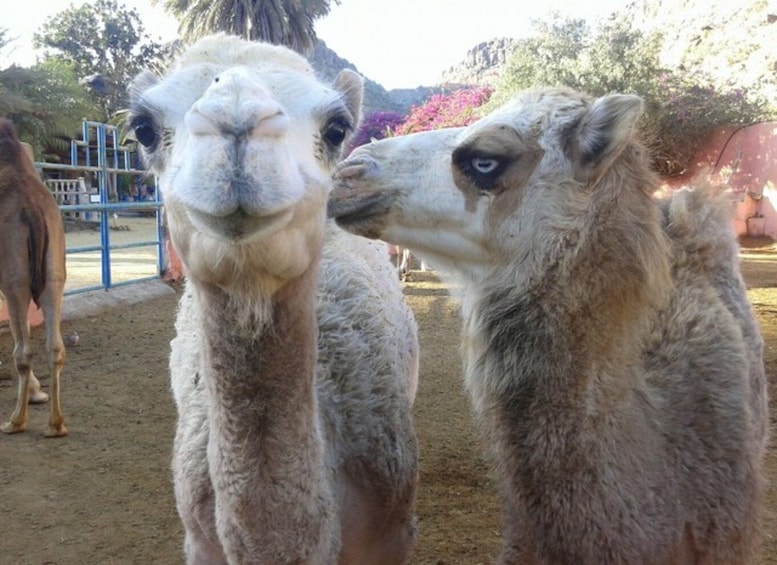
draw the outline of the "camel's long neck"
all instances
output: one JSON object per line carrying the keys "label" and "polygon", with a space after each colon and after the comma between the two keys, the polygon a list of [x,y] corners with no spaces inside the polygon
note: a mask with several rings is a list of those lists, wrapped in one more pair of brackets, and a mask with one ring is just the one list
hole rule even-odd
{"label": "camel's long neck", "polygon": [[[513,301],[491,304],[492,309],[486,315],[498,316],[500,320],[482,320],[481,333],[469,339],[474,342],[464,360],[466,380],[482,432],[493,449],[495,469],[506,487],[507,500],[518,493],[532,504],[543,499],[544,485],[552,485],[550,490],[563,489],[576,480],[582,480],[609,457],[596,450],[613,445],[604,436],[611,436],[614,428],[619,435],[613,441],[635,441],[633,421],[640,418],[639,414],[628,415],[630,389],[629,364],[611,349],[612,357],[598,360],[594,351],[586,349],[586,344],[595,344],[596,336],[586,336],[584,318],[572,323],[565,310],[548,312],[542,305],[526,295]],[[592,326],[588,329],[594,333],[599,329]],[[591,442],[592,437],[599,437],[599,442]]]}
{"label": "camel's long neck", "polygon": [[[270,309],[271,319],[269,323],[253,323],[243,310],[247,305],[231,300],[230,296],[218,290],[203,290],[199,295],[202,302],[205,348],[205,370],[210,393],[219,400],[213,406],[227,417],[240,415],[239,425],[254,434],[263,434],[272,425],[292,432],[296,425],[289,430],[289,423],[277,419],[303,420],[307,423],[315,420],[315,404],[314,381],[317,333],[314,302],[314,278],[311,272],[303,278],[288,283],[273,296]],[[303,429],[309,430],[311,426],[305,425]]]}
{"label": "camel's long neck", "polygon": [[[287,549],[276,545],[293,539],[324,537],[321,525],[332,519],[331,490],[320,427],[315,386],[317,335],[315,312],[315,269],[311,268],[305,275],[281,288],[272,299],[272,322],[261,331],[247,331],[245,312],[223,292],[211,289],[200,289],[204,336],[203,374],[210,397],[209,410],[210,431],[208,457],[217,502],[238,542],[264,548],[268,555],[284,553]],[[295,531],[293,536],[276,536],[277,531]]]}
{"label": "camel's long neck", "polygon": [[592,381],[598,388],[614,393],[638,355],[646,320],[654,308],[665,301],[671,287],[669,268],[670,255],[661,227],[658,207],[645,191],[600,187],[594,196],[582,229],[576,228],[560,234],[546,233],[547,241],[531,240],[538,250],[512,271],[505,269],[504,277],[496,276],[480,289],[473,289],[474,298],[467,302],[470,319],[465,326],[481,345],[473,348],[469,364],[474,372],[501,381],[500,386],[522,387],[521,402],[538,395],[550,402],[590,407],[592,403],[580,400],[590,392]]}
{"label": "camel's long neck", "polygon": [[[595,372],[608,364],[599,367],[595,362],[598,333],[603,329],[596,326],[596,320],[581,318],[574,321],[574,314],[563,307],[536,300],[531,293],[523,293],[511,289],[494,293],[481,301],[474,318],[464,325],[472,333],[465,341],[465,364],[471,387],[484,387],[483,394],[487,400],[499,403],[510,402],[510,412],[517,417],[529,417],[529,412],[542,410],[550,403],[574,406],[585,392],[587,382]],[[617,353],[609,342],[605,341],[607,347],[597,346],[611,354]],[[482,412],[493,412],[490,407]]]}
{"label": "camel's long neck", "polygon": [[[465,371],[477,412],[484,416],[487,432],[521,460],[513,465],[529,471],[527,464],[537,450],[558,450],[558,457],[542,459],[558,462],[560,468],[576,464],[575,457],[586,458],[584,438],[618,429],[618,441],[628,437],[628,429],[637,429],[643,408],[638,393],[638,368],[645,327],[657,293],[666,296],[669,286],[667,253],[653,209],[648,208],[636,233],[617,232],[619,226],[601,230],[595,221],[591,233],[581,236],[575,247],[558,258],[544,258],[537,264],[537,273],[545,265],[543,274],[516,285],[506,284],[482,293],[470,310],[472,317],[465,321]],[[542,445],[542,437],[555,437],[555,444]]]}

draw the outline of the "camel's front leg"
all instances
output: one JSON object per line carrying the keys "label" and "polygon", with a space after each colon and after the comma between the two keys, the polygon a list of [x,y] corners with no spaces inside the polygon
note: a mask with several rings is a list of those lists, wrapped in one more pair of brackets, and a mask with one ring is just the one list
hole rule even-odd
{"label": "camel's front leg", "polygon": [[[186,565],[228,565],[217,533],[215,519],[215,499],[209,473],[207,455],[208,432],[207,409],[203,390],[195,385],[195,389],[191,390],[178,406],[179,412],[178,424],[173,446],[173,458],[172,465],[174,480],[174,488],[178,512],[185,529],[184,553]],[[197,376],[190,379],[195,382]]]}
{"label": "camel's front leg", "polygon": [[64,286],[64,281],[50,281],[46,287],[40,298],[40,304],[43,310],[46,329],[46,346],[51,379],[51,397],[49,424],[45,437],[63,437],[69,434],[64,422],[64,418],[60,402],[60,379],[65,360],[66,353],[61,333],[61,311]]}

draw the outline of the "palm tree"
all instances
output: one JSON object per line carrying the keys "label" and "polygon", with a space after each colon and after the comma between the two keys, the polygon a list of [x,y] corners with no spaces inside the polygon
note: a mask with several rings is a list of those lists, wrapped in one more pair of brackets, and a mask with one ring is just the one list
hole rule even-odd
{"label": "palm tree", "polygon": [[69,141],[79,134],[83,116],[94,116],[98,109],[88,98],[83,88],[79,86],[72,68],[62,62],[46,61],[29,69],[15,65],[0,70],[0,114],[14,121],[20,139],[33,145],[37,159],[44,158],[48,161],[56,161],[61,156],[69,156]]}
{"label": "palm tree", "polygon": [[[192,41],[206,34],[221,31],[231,33],[252,40],[261,40],[276,44],[284,45],[304,54],[313,48],[316,37],[313,24],[315,20],[328,14],[330,7],[330,0],[151,0],[156,4],[161,3],[167,12],[179,19],[179,31],[185,41]],[[334,0],[335,5],[341,0]]]}

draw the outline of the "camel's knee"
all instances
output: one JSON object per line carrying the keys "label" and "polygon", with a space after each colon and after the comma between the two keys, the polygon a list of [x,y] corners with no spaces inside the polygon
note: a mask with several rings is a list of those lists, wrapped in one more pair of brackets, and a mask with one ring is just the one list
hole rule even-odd
{"label": "camel's knee", "polygon": [[47,402],[49,398],[48,394],[41,390],[41,384],[33,372],[32,353],[30,349],[22,346],[17,346],[14,350],[13,354],[15,367],[20,383],[20,387],[26,387],[26,390],[20,390],[20,394],[24,394],[27,402],[35,404]]}
{"label": "camel's knee", "polygon": [[51,369],[58,368],[62,368],[65,362],[66,356],[66,349],[63,341],[60,339],[58,340],[47,344],[47,350],[48,362]]}
{"label": "camel's knee", "polygon": [[23,376],[32,373],[33,353],[32,349],[28,344],[19,343],[14,347],[13,354],[14,363],[18,375]]}

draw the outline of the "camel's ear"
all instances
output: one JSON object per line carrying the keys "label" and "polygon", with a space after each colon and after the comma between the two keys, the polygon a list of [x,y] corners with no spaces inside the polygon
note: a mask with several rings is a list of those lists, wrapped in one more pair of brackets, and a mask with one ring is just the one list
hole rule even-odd
{"label": "camel's ear", "polygon": [[599,98],[593,102],[581,119],[568,146],[571,153],[570,157],[576,165],[575,178],[590,185],[597,183],[615,159],[619,156],[634,134],[638,120],[643,112],[643,104],[640,97],[632,95],[613,94]]}
{"label": "camel's ear", "polygon": [[130,104],[133,105],[139,98],[141,94],[149,88],[155,85],[159,81],[159,77],[150,71],[148,70],[142,70],[132,81],[129,86]]}
{"label": "camel's ear", "polygon": [[342,94],[344,102],[352,115],[354,120],[354,126],[357,127],[361,119],[361,114],[364,84],[363,78],[357,73],[347,69],[343,69],[337,76],[333,84],[334,88]]}

